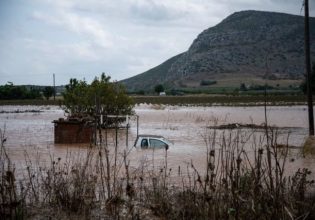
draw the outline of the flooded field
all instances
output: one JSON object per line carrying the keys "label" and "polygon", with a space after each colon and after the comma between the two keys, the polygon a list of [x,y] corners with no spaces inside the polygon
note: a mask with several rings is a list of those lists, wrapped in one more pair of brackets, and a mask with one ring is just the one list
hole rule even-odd
{"label": "flooded field", "polygon": [[[236,123],[262,125],[265,121],[263,107],[188,107],[153,105],[141,105],[136,106],[135,111],[139,118],[139,134],[148,134],[161,135],[170,140],[173,144],[167,152],[167,162],[169,167],[176,173],[179,167],[184,168],[191,162],[200,170],[206,169],[207,141],[211,139],[214,131],[210,126]],[[5,146],[12,161],[18,169],[25,166],[25,160],[28,156],[32,161],[43,163],[57,157],[64,158],[70,153],[75,154],[79,152],[85,152],[89,145],[54,145],[54,127],[53,120],[64,117],[64,112],[57,106],[0,106],[0,128],[5,131],[6,142]],[[305,106],[290,106],[286,107],[267,107],[268,125],[279,127],[279,143],[284,144],[288,143],[291,147],[287,166],[289,171],[294,171],[298,168],[307,167],[315,172],[314,159],[306,159],[301,156],[300,149],[308,134],[307,125],[307,110]],[[136,119],[130,122],[130,129],[128,133],[128,143],[126,143],[126,130],[120,130],[118,144],[120,153],[124,151],[128,152],[128,159],[131,163],[131,167],[135,169],[141,166],[159,167],[164,166],[166,154],[164,149],[150,150],[137,149],[133,147],[137,132]],[[254,143],[263,135],[263,130],[255,129],[229,130],[217,130],[216,140],[218,143],[223,134],[227,135],[239,133],[246,142],[244,149],[249,152],[253,150]],[[114,131],[108,131],[108,141],[110,149],[114,150],[115,138]]]}

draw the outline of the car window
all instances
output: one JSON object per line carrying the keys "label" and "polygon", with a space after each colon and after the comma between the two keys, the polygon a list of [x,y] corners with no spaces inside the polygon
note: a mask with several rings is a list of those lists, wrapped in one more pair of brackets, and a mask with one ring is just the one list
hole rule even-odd
{"label": "car window", "polygon": [[143,148],[147,148],[148,146],[148,140],[144,138],[144,139],[141,140],[141,147]]}
{"label": "car window", "polygon": [[155,139],[151,139],[149,140],[150,142],[150,146],[153,147],[159,148],[163,148],[167,147],[167,144],[159,140]]}

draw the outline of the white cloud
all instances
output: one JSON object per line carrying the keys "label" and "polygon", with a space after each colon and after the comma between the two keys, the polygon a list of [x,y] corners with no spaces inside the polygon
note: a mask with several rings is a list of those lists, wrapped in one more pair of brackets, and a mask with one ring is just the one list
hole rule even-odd
{"label": "white cloud", "polygon": [[40,40],[24,39],[26,49],[33,52],[33,56],[37,54],[37,57],[47,58],[50,62],[55,63],[63,63],[63,61],[71,59],[72,60],[83,61],[81,60],[90,61],[96,61],[100,59],[97,54],[92,45],[84,42],[79,43],[63,44],[58,44],[54,43],[44,40]]}
{"label": "white cloud", "polygon": [[91,17],[85,17],[71,12],[63,11],[59,11],[52,15],[48,15],[37,11],[33,13],[33,18],[55,25],[63,27],[75,33],[85,37],[99,46],[105,48],[109,48],[113,46],[113,43],[111,39],[111,36],[99,22]]}
{"label": "white cloud", "polygon": [[[0,57],[2,69],[1,74],[5,72],[15,76],[24,72],[30,76],[34,74],[41,80],[45,80],[45,72],[61,73],[65,81],[61,83],[67,83],[70,77],[85,77],[85,73],[96,74],[104,71],[112,75],[113,79],[122,79],[145,71],[178,54],[187,50],[192,42],[202,30],[215,25],[227,16],[236,11],[253,9],[258,10],[280,11],[287,13],[300,14],[302,0],[297,1],[281,0],[152,0],[86,0],[82,1],[72,0],[29,0],[30,4],[28,10],[24,7],[20,7],[16,14],[10,18],[13,25],[16,18],[20,20],[25,29],[19,30],[19,35],[8,35],[9,31],[0,28],[1,46]],[[310,1],[311,11],[315,9],[315,4]],[[8,42],[14,42],[18,46],[13,46]],[[8,22],[5,17],[1,23]],[[14,65],[11,63],[14,58]],[[34,19],[25,19],[30,17]],[[12,26],[12,30],[16,27]]]}

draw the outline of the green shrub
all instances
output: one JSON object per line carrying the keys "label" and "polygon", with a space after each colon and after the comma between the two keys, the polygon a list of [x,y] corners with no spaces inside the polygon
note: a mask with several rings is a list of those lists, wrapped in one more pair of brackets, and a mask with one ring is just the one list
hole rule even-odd
{"label": "green shrub", "polygon": [[217,83],[217,81],[207,80],[202,80],[200,83],[201,86],[206,86],[213,85]]}

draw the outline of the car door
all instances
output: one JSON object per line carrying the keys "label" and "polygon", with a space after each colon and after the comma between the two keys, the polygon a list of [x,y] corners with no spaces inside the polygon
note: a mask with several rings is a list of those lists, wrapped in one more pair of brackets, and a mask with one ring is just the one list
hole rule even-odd
{"label": "car door", "polygon": [[167,144],[164,142],[160,140],[151,138],[149,140],[150,148],[163,148],[168,149],[168,144]]}

